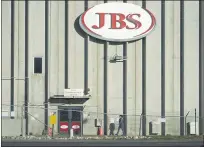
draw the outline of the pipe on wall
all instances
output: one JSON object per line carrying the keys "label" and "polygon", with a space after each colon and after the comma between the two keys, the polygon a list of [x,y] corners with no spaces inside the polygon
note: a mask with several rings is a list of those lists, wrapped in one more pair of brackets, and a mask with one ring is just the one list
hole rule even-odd
{"label": "pipe on wall", "polygon": [[[86,95],[88,92],[88,42],[89,38],[88,34],[86,34],[84,40],[84,91]],[[88,9],[88,0],[86,0],[84,1],[85,11]]]}
{"label": "pipe on wall", "polygon": [[204,25],[204,20],[202,16],[204,15],[203,6],[204,8],[204,2],[201,0],[199,0],[199,135],[203,135],[204,133],[204,90],[203,92],[204,88],[204,56],[203,58],[204,52],[204,43],[203,45],[204,31],[203,27]]}
{"label": "pipe on wall", "polygon": [[45,103],[44,105],[45,109],[44,114],[45,122],[45,126],[44,128],[46,132],[48,129],[48,102],[49,93],[48,88],[49,83],[48,76],[48,66],[49,66],[48,64],[49,60],[48,62],[49,58],[48,60],[49,52],[48,54],[49,50],[49,25],[48,27],[49,23],[49,1],[47,0],[45,2],[45,85],[44,83],[45,91],[45,99],[44,103]]}
{"label": "pipe on wall", "polygon": [[[142,135],[145,136],[146,136],[146,38],[145,36],[142,40]],[[142,7],[145,8],[146,8],[146,0],[142,0]]]}
{"label": "pipe on wall", "polygon": [[108,50],[107,52],[108,48],[108,42],[105,42],[104,45],[104,135],[107,135],[108,128],[107,125],[108,124],[107,119],[107,110],[108,106],[107,101],[108,90],[107,86],[108,87],[107,83],[108,79],[107,67],[108,63],[108,56],[107,58],[108,54]]}
{"label": "pipe on wall", "polygon": [[66,89],[68,89],[68,41],[69,43],[68,36],[68,8],[69,4],[68,6],[68,0],[65,0],[65,52],[64,50],[65,56],[64,54],[65,58],[65,84],[64,84]]}
{"label": "pipe on wall", "polygon": [[184,0],[181,0],[180,3],[180,135],[183,136],[184,134]]}
{"label": "pipe on wall", "polygon": [[29,1],[27,0],[25,2],[25,93],[24,95],[25,99],[24,97],[25,101],[24,99],[25,107],[25,134],[28,135],[28,126],[29,122],[28,117],[28,109],[29,93],[29,81],[28,77],[29,67],[28,68],[29,62],[29,51],[28,46],[29,42],[28,44],[29,38],[28,40],[29,34],[29,27],[28,29],[29,25]]}
{"label": "pipe on wall", "polygon": [[[104,126],[104,135],[107,135],[108,130],[107,123],[108,125],[107,114],[107,110],[108,106],[107,102],[108,88],[108,83],[107,85],[108,81],[107,83],[108,79],[107,67],[108,63],[108,56],[107,58],[108,54],[108,50],[107,52],[108,48],[108,43],[109,42],[105,41],[104,46],[104,113],[103,111],[104,115],[104,124],[103,122]],[[107,3],[108,1],[109,0],[104,0],[104,3]]]}
{"label": "pipe on wall", "polygon": [[[123,107],[124,123],[124,134],[126,137],[127,133],[127,62],[125,59],[123,62]],[[127,57],[127,45],[128,43],[127,42],[123,44],[123,57]]]}
{"label": "pipe on wall", "polygon": [[[11,113],[14,113],[14,41],[15,43],[14,38],[15,32],[14,28],[15,24],[15,1],[11,1],[11,77],[10,86],[11,84],[10,93],[10,97],[11,105],[10,107]],[[14,114],[10,116],[13,119],[15,115]]]}
{"label": "pipe on wall", "polygon": [[[124,134],[126,137],[127,133],[127,62],[125,59],[123,62],[123,107],[124,123]],[[123,57],[127,57],[127,45],[128,43],[126,42],[124,43],[123,44]],[[127,3],[127,0],[123,0],[124,3]]]}
{"label": "pipe on wall", "polygon": [[[161,2],[161,118],[165,118],[165,1],[163,0]],[[161,135],[165,136],[165,122],[162,122],[161,125]]]}

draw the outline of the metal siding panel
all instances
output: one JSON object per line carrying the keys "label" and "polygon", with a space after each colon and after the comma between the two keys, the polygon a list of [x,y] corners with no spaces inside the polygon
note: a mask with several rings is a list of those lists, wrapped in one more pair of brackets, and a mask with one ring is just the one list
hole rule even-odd
{"label": "metal siding panel", "polygon": [[[174,95],[172,99],[173,103],[172,109],[173,107],[174,111],[172,114],[172,115],[177,116],[179,116],[180,104],[180,2],[178,1],[174,1],[174,8],[173,14],[174,18],[173,25],[173,61],[173,85],[174,83],[173,89],[173,93]],[[170,119],[174,121],[174,124],[172,125],[174,133],[174,134],[179,135],[179,118],[175,117]]]}
{"label": "metal siding panel", "polygon": [[[25,103],[24,101],[25,87],[24,85],[25,81],[25,2],[23,1],[18,1],[18,7],[16,10],[16,19],[18,19],[18,24],[16,23],[18,28],[16,28],[18,33],[16,36],[16,41],[18,45],[15,50],[18,52],[18,58],[16,63],[17,65],[15,68],[17,69],[17,73],[16,76],[20,79],[15,81],[17,81],[16,91],[17,91],[16,97],[18,98],[16,100],[18,105],[21,105]],[[18,112],[20,115],[20,110]]]}
{"label": "metal siding panel", "polygon": [[174,111],[174,83],[173,79],[174,75],[174,67],[173,69],[174,60],[173,55],[174,57],[174,49],[173,51],[174,45],[174,26],[172,25],[174,22],[175,21],[173,15],[174,7],[174,2],[172,1],[165,1],[165,17],[169,19],[165,19],[165,60],[166,58],[165,65],[165,104],[166,126],[166,134],[170,134],[172,135],[175,131],[176,130],[174,124],[175,123],[173,118],[168,116],[170,116],[173,115]]}
{"label": "metal siding panel", "polygon": [[[100,52],[102,46],[103,48],[103,44],[99,43],[96,39],[89,36],[88,45],[88,55],[87,53],[88,59],[88,80],[88,88],[90,88],[90,92],[92,97],[84,104],[86,104],[85,111],[90,112],[92,112],[91,118],[89,122],[91,122],[88,124],[84,124],[84,133],[87,134],[96,134],[96,131],[94,130],[89,130],[91,129],[95,129],[94,125],[90,123],[94,123],[94,119],[97,118],[101,117],[102,109],[99,101],[101,101],[98,99],[102,99],[99,93],[100,93],[99,86],[99,70],[100,72],[102,67],[99,66],[99,62],[101,61],[101,62],[103,61],[101,53]],[[96,1],[88,1],[88,8],[98,4],[98,2]],[[103,79],[100,80],[103,81]]]}
{"label": "metal siding panel", "polygon": [[11,65],[11,44],[11,36],[10,38],[11,30],[11,2],[9,1],[2,1],[2,105],[2,110],[10,111],[10,86],[11,70],[9,65]]}
{"label": "metal siding panel", "polygon": [[[19,80],[17,79],[16,81],[16,78],[20,78],[19,77],[19,72],[18,74],[19,68],[19,54],[20,56],[19,49],[19,38],[18,40],[19,34],[19,20],[18,16],[20,15],[18,15],[19,9],[19,5],[18,1],[15,1],[14,20],[15,20],[14,29],[15,34],[14,35],[14,76],[16,77],[14,80],[14,105],[17,105],[18,105],[18,93],[19,89],[18,91]],[[18,117],[18,113],[19,107],[17,107],[15,106],[15,117],[19,118]],[[22,105],[24,103],[22,102],[21,102]],[[25,80],[20,80],[23,81]],[[20,106],[20,102],[19,104]]]}
{"label": "metal siding panel", "polygon": [[[49,88],[50,92],[50,96],[57,95],[61,95],[57,93],[59,93],[58,86],[58,73],[59,75],[58,67],[60,66],[58,60],[59,62],[59,40],[64,40],[59,38],[59,28],[60,28],[59,24],[63,22],[59,22],[59,16],[62,14],[59,14],[59,2],[57,1],[50,1],[49,5],[50,5],[49,11],[50,15],[49,22],[49,50],[50,48],[49,57],[50,58],[49,63],[51,65],[53,65],[49,67],[49,83],[50,87]],[[62,58],[61,56],[60,58]],[[63,66],[62,64],[61,66]]]}
{"label": "metal siding panel", "polygon": [[184,17],[184,30],[185,34],[184,39],[184,51],[185,49],[184,56],[184,63],[185,61],[184,68],[184,82],[185,80],[184,95],[185,100],[184,103],[184,116],[189,110],[190,112],[188,116],[187,121],[188,122],[194,121],[195,112],[194,114],[195,107],[197,109],[197,113],[198,115],[199,105],[199,76],[198,78],[199,72],[199,8],[199,2],[197,1],[185,1],[184,4],[184,12],[185,10]]}
{"label": "metal siding panel", "polygon": [[[30,95],[29,103],[32,104],[37,104],[46,105],[43,107],[47,108],[48,90],[48,61],[47,63],[48,57],[47,52],[48,48],[47,35],[47,24],[44,24],[47,22],[47,18],[45,18],[45,2],[29,1],[29,38],[28,36],[29,42],[29,65],[32,65],[29,67],[30,83],[30,88],[29,90],[31,94]],[[35,57],[36,56],[42,56],[43,72],[42,74],[34,74],[33,71],[33,57]],[[42,121],[47,125],[47,122],[46,117],[48,116],[46,110],[38,108],[39,109],[30,108],[29,114],[30,113],[39,117],[38,119]],[[38,121],[37,125],[39,126],[35,126],[33,125],[37,123],[30,117],[29,131],[35,133],[36,133],[40,130],[46,129],[47,127],[42,124],[41,125]]]}
{"label": "metal siding panel", "polygon": [[[153,32],[146,37],[146,111],[148,115],[153,115],[156,117],[151,117],[147,116],[146,123],[148,125],[149,125],[149,122],[157,119],[156,115],[160,115],[161,113],[161,2],[159,1],[155,2],[151,1],[147,1],[146,8],[150,10],[154,15],[156,19],[156,26]],[[160,133],[161,128],[159,128],[157,132]],[[148,126],[147,127],[148,131],[149,131],[149,126]]]}
{"label": "metal siding panel", "polygon": [[69,47],[68,61],[68,65],[69,73],[68,77],[69,81],[68,84],[69,88],[75,88],[76,70],[75,71],[76,63],[75,65],[76,57],[75,53],[76,47],[76,43],[84,44],[82,43],[84,42],[77,42],[76,39],[76,32],[75,27],[73,27],[74,22],[75,24],[75,19],[77,18],[76,11],[76,1],[69,1],[68,18],[69,18],[68,21],[69,25],[68,23],[68,31],[69,29],[68,36],[69,42],[68,49]]}
{"label": "metal siding panel", "polygon": [[74,24],[76,19],[84,10],[84,1],[69,1],[70,8],[69,11],[69,40],[69,57],[68,55],[69,63],[69,72],[70,70],[69,77],[69,87],[72,88],[84,88],[84,38],[85,37],[81,36],[81,32],[80,30],[80,34],[76,32]]}
{"label": "metal siding panel", "polygon": [[65,31],[65,6],[64,8],[65,2],[63,1],[59,1],[59,26],[58,31],[59,29],[58,49],[57,51],[59,52],[58,65],[59,66],[58,69],[58,87],[57,85],[58,89],[58,94],[61,94],[61,96],[64,92],[65,85],[64,87],[65,79],[65,55],[64,57],[65,53],[65,35],[64,37]]}

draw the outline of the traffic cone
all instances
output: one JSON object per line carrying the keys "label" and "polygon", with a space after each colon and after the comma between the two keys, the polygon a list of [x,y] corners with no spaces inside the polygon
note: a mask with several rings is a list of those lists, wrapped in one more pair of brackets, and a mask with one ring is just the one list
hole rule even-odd
{"label": "traffic cone", "polygon": [[102,136],[103,134],[102,128],[100,127],[98,127],[97,135]]}

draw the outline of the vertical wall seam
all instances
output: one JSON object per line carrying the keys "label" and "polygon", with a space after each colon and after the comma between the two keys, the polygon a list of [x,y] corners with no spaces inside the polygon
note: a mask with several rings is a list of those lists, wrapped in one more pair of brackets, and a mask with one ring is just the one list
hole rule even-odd
{"label": "vertical wall seam", "polygon": [[45,85],[44,83],[45,91],[45,96],[44,100],[45,99],[44,103],[45,107],[44,114],[45,122],[45,126],[44,128],[46,132],[48,128],[47,126],[48,124],[48,96],[49,98],[48,89],[48,72],[49,74],[48,67],[48,63],[49,59],[48,58],[49,43],[48,39],[49,41],[49,23],[48,25],[49,21],[48,23],[49,19],[49,1],[47,0],[45,0]]}
{"label": "vertical wall seam", "polygon": [[184,0],[181,0],[180,3],[180,134],[181,136],[184,135]]}
{"label": "vertical wall seam", "polygon": [[204,108],[203,110],[204,106],[204,78],[203,80],[204,74],[204,63],[203,56],[204,52],[203,39],[204,34],[202,26],[204,25],[203,22],[203,20],[202,15],[204,14],[202,4],[202,0],[199,0],[199,135],[200,135],[204,134]]}
{"label": "vertical wall seam", "polygon": [[[145,136],[146,136],[146,38],[145,36],[142,40],[142,135]],[[146,0],[142,0],[142,7],[145,8],[146,8]]]}
{"label": "vertical wall seam", "polygon": [[[165,1],[163,0],[161,2],[161,118],[165,118]],[[165,122],[162,122],[161,125],[161,135],[165,136]]]}
{"label": "vertical wall seam", "polygon": [[[127,133],[127,61],[125,61],[127,60],[123,61],[123,107],[124,123],[124,134],[126,137]],[[128,43],[127,42],[123,44],[123,57],[127,57],[127,45]]]}
{"label": "vertical wall seam", "polygon": [[68,31],[68,18],[69,20],[68,15],[68,7],[69,5],[68,0],[65,0],[65,58],[64,56],[65,60],[64,58],[65,62],[65,66],[64,64],[65,68],[65,77],[64,75],[65,79],[65,84],[64,84],[66,89],[68,89],[68,42],[69,44],[68,35],[69,31],[68,33],[69,29]]}
{"label": "vertical wall seam", "polygon": [[[86,95],[88,92],[88,42],[89,38],[88,34],[86,34],[84,40],[84,91]],[[88,0],[86,0],[84,1],[85,11],[88,9]]]}
{"label": "vertical wall seam", "polygon": [[[20,36],[19,33],[20,35],[19,30],[20,30],[19,27],[20,26],[19,23],[20,25],[19,21],[20,23],[19,18],[20,14],[19,9],[19,1],[18,4],[18,40],[17,38],[18,45],[17,49],[18,53],[18,59],[17,63],[18,67],[17,65],[18,68],[17,73],[17,78],[19,78],[20,74],[20,69],[21,71],[19,64],[20,66],[20,61],[19,63],[20,57],[20,55],[19,52],[20,54],[19,41]],[[17,106],[18,104],[19,96],[20,92],[19,94],[20,90],[20,88],[19,79],[17,82],[17,89],[16,87],[17,91],[17,97],[16,95],[17,102]],[[18,110],[19,110],[17,107],[17,113],[18,115]],[[21,102],[20,105],[22,105]]]}
{"label": "vertical wall seam", "polygon": [[29,42],[28,44],[29,38],[28,40],[29,34],[29,1],[27,0],[25,2],[25,124],[26,122],[25,127],[25,134],[28,135],[28,126],[29,122],[28,117],[28,109],[29,93],[29,84],[28,71],[29,71],[28,67],[29,63],[28,64],[29,60],[29,51],[28,46]]}
{"label": "vertical wall seam", "polygon": [[[60,10],[59,12],[60,8],[59,7],[60,7],[59,3],[61,2],[58,2],[57,6],[58,5],[58,10],[57,14],[58,12],[57,26],[57,46],[59,50],[60,48],[59,44],[60,46],[59,40],[60,42],[59,37],[60,28],[59,30],[60,16]],[[59,93],[59,71],[60,73],[59,69],[60,65],[59,67],[60,63],[60,60],[59,62],[60,56],[59,58],[60,54],[58,50],[57,55],[57,72],[58,70],[57,75],[57,95],[61,95]]]}
{"label": "vertical wall seam", "polygon": [[107,80],[108,82],[107,77],[107,64],[108,66],[107,59],[108,61],[107,57],[108,43],[107,40],[104,44],[104,135],[107,135],[108,128],[107,127],[107,123],[108,125],[107,120],[107,110],[108,106],[107,101],[107,95],[108,91],[107,86],[108,88],[107,83],[108,83]]}
{"label": "vertical wall seam", "polygon": [[[3,94],[2,93],[3,87],[2,86],[3,86],[2,82],[3,84],[3,78],[2,76],[3,72],[2,74],[3,68],[3,63],[2,65],[3,61],[2,59],[3,55],[2,57],[3,49],[2,43],[4,42],[2,42],[3,40],[2,41],[3,34],[2,32],[1,36],[1,99],[2,97],[1,102],[3,105],[2,99],[3,101]],[[2,9],[3,5],[2,7],[3,3],[1,3],[1,19],[3,15],[2,14]],[[3,28],[2,26],[3,26],[1,23],[1,32]],[[1,109],[1,111],[2,111],[2,110]]]}
{"label": "vertical wall seam", "polygon": [[[11,105],[10,110],[11,110],[11,114],[14,113],[14,53],[15,35],[14,28],[15,30],[14,26],[15,28],[15,1],[13,0],[11,0],[11,79],[10,83],[11,81],[10,85],[11,89],[10,87],[10,95],[11,99],[10,97],[11,101],[10,99],[11,103],[10,101]],[[13,115],[9,117],[14,118],[15,115],[13,114]]]}
{"label": "vertical wall seam", "polygon": [[[127,62],[125,59],[123,62],[123,107],[124,123],[124,134],[126,137],[127,133]],[[123,43],[123,57],[127,57],[127,46],[128,42],[124,42],[126,43]],[[127,3],[127,0],[123,0],[124,3]]]}
{"label": "vertical wall seam", "polygon": [[[108,109],[107,99],[108,89],[107,82],[108,84],[107,80],[108,82],[107,77],[108,77],[107,74],[107,69],[108,71],[107,66],[108,64],[107,59],[108,61],[107,57],[108,59],[107,55],[108,57],[107,53],[108,43],[109,42],[105,41],[104,46],[104,135],[107,135],[108,128],[107,125],[108,124],[107,119],[107,107]],[[107,3],[108,1],[109,0],[104,0],[104,3]]]}

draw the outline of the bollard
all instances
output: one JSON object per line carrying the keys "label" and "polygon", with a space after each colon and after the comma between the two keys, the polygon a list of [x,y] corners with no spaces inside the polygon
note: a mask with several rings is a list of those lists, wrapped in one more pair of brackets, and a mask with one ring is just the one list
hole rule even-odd
{"label": "bollard", "polygon": [[70,132],[70,138],[74,137],[73,136],[73,129],[71,127]]}

